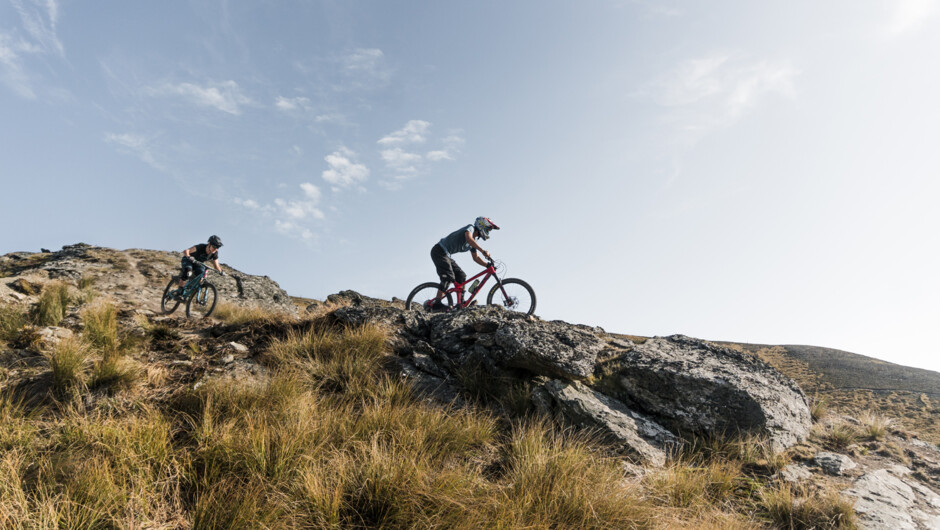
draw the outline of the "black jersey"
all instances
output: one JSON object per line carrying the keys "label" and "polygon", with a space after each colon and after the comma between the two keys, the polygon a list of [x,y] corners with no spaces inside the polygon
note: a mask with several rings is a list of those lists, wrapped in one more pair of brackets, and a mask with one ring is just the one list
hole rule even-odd
{"label": "black jersey", "polygon": [[197,261],[204,262],[218,259],[218,250],[217,250],[211,254],[207,254],[207,244],[200,244],[194,245],[197,252],[189,254]]}

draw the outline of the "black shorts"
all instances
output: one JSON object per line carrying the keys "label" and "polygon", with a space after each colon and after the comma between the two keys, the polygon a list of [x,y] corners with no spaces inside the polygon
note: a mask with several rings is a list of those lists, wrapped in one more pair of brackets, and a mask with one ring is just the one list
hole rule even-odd
{"label": "black shorts", "polygon": [[181,261],[181,269],[180,276],[184,279],[190,278],[195,269],[196,275],[201,275],[206,267],[204,264],[183,257]]}
{"label": "black shorts", "polygon": [[455,282],[462,283],[466,281],[466,274],[459,266],[444,250],[439,243],[431,248],[431,258],[436,268],[437,273],[443,283],[450,282]]}

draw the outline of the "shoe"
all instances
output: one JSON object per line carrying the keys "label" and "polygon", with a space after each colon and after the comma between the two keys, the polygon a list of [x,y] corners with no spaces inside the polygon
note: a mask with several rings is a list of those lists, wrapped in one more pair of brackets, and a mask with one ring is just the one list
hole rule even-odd
{"label": "shoe", "polygon": [[430,307],[431,312],[443,312],[448,310],[448,306],[441,301],[437,299]]}

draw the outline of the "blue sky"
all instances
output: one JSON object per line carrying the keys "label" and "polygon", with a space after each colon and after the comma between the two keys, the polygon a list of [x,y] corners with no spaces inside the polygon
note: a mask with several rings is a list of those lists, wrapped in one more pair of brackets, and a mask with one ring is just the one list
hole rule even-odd
{"label": "blue sky", "polygon": [[603,326],[608,331],[647,335],[686,334],[708,339],[826,346],[940,371],[940,350],[932,336],[940,319],[938,265],[940,134],[940,7],[937,0],[794,2],[542,1],[408,2],[80,2],[57,0],[0,0],[0,253],[85,242],[118,248],[183,249],[216,233],[224,239],[222,261],[249,273],[270,275],[292,294],[318,298],[346,288],[381,297],[405,297],[413,285],[435,278],[428,251],[439,238],[484,214],[503,227],[484,246],[535,287],[541,317]]}

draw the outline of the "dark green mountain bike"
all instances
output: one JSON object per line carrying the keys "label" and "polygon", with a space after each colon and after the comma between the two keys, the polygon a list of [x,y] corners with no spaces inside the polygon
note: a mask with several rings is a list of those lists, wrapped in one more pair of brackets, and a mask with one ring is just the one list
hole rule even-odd
{"label": "dark green mountain bike", "polygon": [[161,301],[161,309],[164,314],[172,314],[181,303],[185,301],[186,307],[186,315],[190,317],[205,318],[210,316],[214,310],[218,301],[217,288],[207,279],[208,271],[219,272],[206,267],[202,273],[194,276],[188,280],[182,289],[182,293],[177,296],[178,292],[177,287],[180,277],[175,275],[166,286]]}

